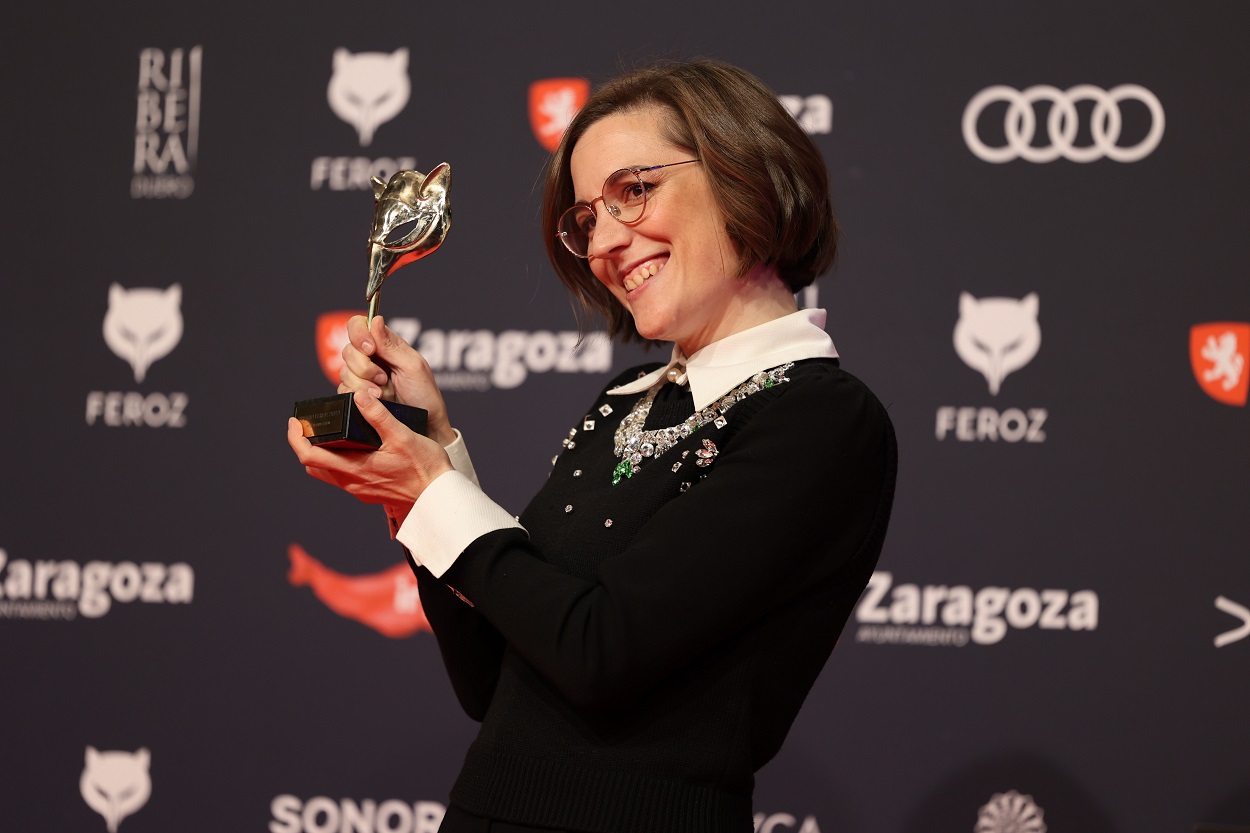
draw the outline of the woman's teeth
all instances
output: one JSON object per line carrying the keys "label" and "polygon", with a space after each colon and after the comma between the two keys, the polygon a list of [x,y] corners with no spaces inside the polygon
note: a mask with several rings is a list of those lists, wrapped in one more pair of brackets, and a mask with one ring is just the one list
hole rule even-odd
{"label": "woman's teeth", "polygon": [[642,265],[624,279],[623,286],[627,291],[631,291],[639,287],[645,282],[656,275],[664,268],[665,262],[656,263],[652,262]]}

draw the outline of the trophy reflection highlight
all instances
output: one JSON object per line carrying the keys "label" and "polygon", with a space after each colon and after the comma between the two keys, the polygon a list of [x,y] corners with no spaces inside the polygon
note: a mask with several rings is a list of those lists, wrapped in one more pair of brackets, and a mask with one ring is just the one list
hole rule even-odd
{"label": "trophy reflection highlight", "polygon": [[[409,170],[398,171],[386,183],[376,176],[371,178],[375,200],[373,221],[369,237],[369,275],[366,293],[369,324],[379,312],[381,290],[385,280],[400,269],[434,252],[445,240],[451,221],[449,194],[452,173],[448,163],[440,163],[427,174]],[[296,402],[294,416],[302,423],[304,435],[312,444],[341,449],[372,450],[382,445],[377,431],[357,412],[351,392]],[[382,400],[384,406],[413,431],[425,434],[428,413],[423,409]]]}
{"label": "trophy reflection highlight", "polygon": [[387,183],[375,176],[371,180],[376,201],[372,228],[369,240],[370,250],[369,281],[366,290],[369,323],[378,312],[380,293],[383,283],[394,272],[434,252],[445,239],[451,223],[449,195],[451,172],[449,164],[441,163],[426,175],[410,170],[397,171]]}

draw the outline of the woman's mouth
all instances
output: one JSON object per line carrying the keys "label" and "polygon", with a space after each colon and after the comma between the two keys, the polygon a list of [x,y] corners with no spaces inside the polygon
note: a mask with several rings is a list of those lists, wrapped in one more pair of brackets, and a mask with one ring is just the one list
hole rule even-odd
{"label": "woman's mouth", "polygon": [[624,279],[623,285],[627,292],[635,290],[660,272],[666,264],[667,260],[650,260],[644,262],[631,271]]}

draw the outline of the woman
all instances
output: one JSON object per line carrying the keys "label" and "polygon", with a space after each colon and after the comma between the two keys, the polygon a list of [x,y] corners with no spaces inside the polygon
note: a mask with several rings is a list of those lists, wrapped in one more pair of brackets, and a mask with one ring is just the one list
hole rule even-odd
{"label": "woman", "polygon": [[[517,521],[483,495],[425,361],[377,320],[353,319],[342,379],[385,442],[372,454],[339,454],[310,446],[293,421],[288,439],[309,473],[386,508],[418,574],[421,596],[461,705],[482,727],[455,785],[443,830],[673,831],[751,831],[753,773],[776,753],[875,565],[888,521],[896,472],[894,438],[885,410],[862,384],[840,369],[821,311],[798,311],[793,296],[832,263],[836,232],[823,160],[812,143],[759,80],[726,64],[698,62],[632,72],[597,92],[574,119],[550,164],[543,205],[544,227],[554,268],[583,306],[606,317],[612,335],[674,342],[670,361],[622,373],[577,419],[545,485]],[[429,439],[400,427],[376,401],[380,396],[429,409]]]}

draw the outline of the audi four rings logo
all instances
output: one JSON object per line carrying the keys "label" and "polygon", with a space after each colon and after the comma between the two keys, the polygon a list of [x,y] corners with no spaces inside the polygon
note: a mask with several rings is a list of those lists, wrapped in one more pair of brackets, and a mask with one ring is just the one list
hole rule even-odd
{"label": "audi four rings logo", "polygon": [[[1003,163],[1019,158],[1036,163],[1046,163],[1062,157],[1073,162],[1088,163],[1105,157],[1120,162],[1134,162],[1145,158],[1159,145],[1164,131],[1164,111],[1157,97],[1141,85],[1125,84],[1106,91],[1091,85],[1076,85],[1065,91],[1053,86],[1039,84],[1020,91],[1001,85],[991,86],[981,91],[970,100],[963,113],[962,128],[966,144],[975,155],[986,162]],[[1130,100],[1142,103],[1150,113],[1150,127],[1145,137],[1135,145],[1123,146],[1118,145],[1123,119],[1119,103]],[[995,102],[1005,102],[1007,106],[1004,122],[1006,145],[992,148],[979,136],[978,123],[984,109]],[[1083,101],[1093,102],[1090,126],[1092,143],[1084,146],[1074,144],[1078,131],[1079,117],[1076,104]],[[1045,127],[1049,143],[1035,146],[1033,142],[1037,125],[1034,104],[1039,101],[1051,103]]]}

